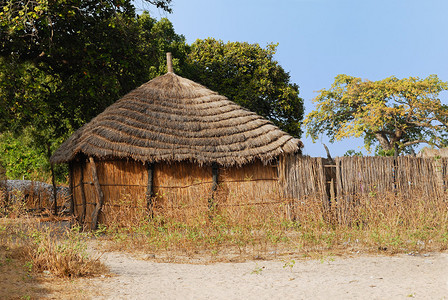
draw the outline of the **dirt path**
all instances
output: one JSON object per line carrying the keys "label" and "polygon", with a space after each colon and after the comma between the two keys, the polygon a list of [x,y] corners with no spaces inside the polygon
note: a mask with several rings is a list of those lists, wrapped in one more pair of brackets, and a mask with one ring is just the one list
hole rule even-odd
{"label": "dirt path", "polygon": [[103,299],[410,299],[448,299],[448,253],[442,253],[412,256],[404,255],[390,257],[382,256],[363,256],[348,258],[331,258],[318,261],[314,260],[278,261],[253,261],[242,263],[221,263],[205,265],[162,263],[134,259],[125,254],[117,253],[107,253],[103,255],[104,261],[117,276],[105,279],[98,279],[91,282],[107,293]]}

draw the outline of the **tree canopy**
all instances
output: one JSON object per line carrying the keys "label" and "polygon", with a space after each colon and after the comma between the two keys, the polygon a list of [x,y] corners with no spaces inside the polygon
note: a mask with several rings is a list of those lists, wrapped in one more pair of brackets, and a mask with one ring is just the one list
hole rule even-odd
{"label": "tree canopy", "polygon": [[441,81],[435,74],[423,79],[415,77],[400,79],[393,76],[379,81],[371,81],[345,75],[338,75],[330,89],[323,89],[315,99],[316,109],[308,114],[304,122],[307,128],[307,133],[315,140],[321,134],[327,134],[332,141],[350,137],[363,137],[367,149],[378,142],[380,151],[408,151],[418,143],[426,143],[433,146],[444,147],[448,145],[446,137],[448,121],[448,106],[444,105],[438,97],[441,92],[448,90],[448,83]]}
{"label": "tree canopy", "polygon": [[[266,117],[284,130],[298,137],[302,134],[300,126],[303,116],[303,101],[298,95],[298,86],[290,82],[290,76],[273,58],[277,46],[270,44],[265,49],[258,45],[239,42],[225,43],[213,39],[199,40],[189,46],[182,35],[176,33],[171,22],[165,18],[156,20],[147,13],[137,16],[132,0],[112,0],[108,1],[90,0],[0,0],[0,142],[13,139],[11,134],[26,135],[27,144],[36,146],[37,151],[47,155],[72,133],[125,94],[145,82],[166,72],[165,52],[173,52],[173,65],[176,73],[198,82],[228,97],[241,105]],[[171,0],[142,0],[167,11],[171,10]]]}
{"label": "tree canopy", "polygon": [[0,100],[4,111],[0,112],[4,117],[0,122],[0,128],[21,128],[32,122],[36,126],[38,119],[45,118],[45,127],[54,126],[58,135],[72,131],[88,121],[126,93],[147,80],[160,74],[164,67],[163,52],[170,51],[185,57],[186,46],[184,37],[175,33],[171,23],[166,18],[157,21],[146,14],[133,18],[126,18],[121,14],[112,14],[102,19],[87,21],[91,16],[78,16],[79,20],[73,21],[72,27],[65,22],[63,31],[75,31],[76,34],[60,34],[50,42],[45,40],[34,43],[30,42],[24,45],[15,44],[16,38],[11,38],[11,51],[2,50],[0,58],[0,77],[4,79],[0,85]]}
{"label": "tree canopy", "polygon": [[[25,133],[34,140],[34,147],[46,156],[74,131],[133,88],[158,75],[164,70],[164,52],[170,51],[181,57],[185,57],[186,46],[184,37],[175,33],[171,23],[167,19],[155,20],[146,13],[136,17],[131,1],[66,0],[48,1],[41,0],[29,1],[0,1],[0,132],[12,132],[18,135]],[[170,1],[151,1],[155,3],[170,3]]]}
{"label": "tree canopy", "polygon": [[258,44],[251,44],[244,42],[225,42],[211,38],[198,40],[191,45],[191,50],[188,55],[187,64],[182,71],[186,77],[202,84],[234,101],[244,107],[265,117],[285,131],[297,137],[301,137],[301,122],[303,118],[303,100],[299,96],[299,88],[297,84],[291,83],[289,74],[272,58],[276,52],[276,45],[270,44],[264,49]]}

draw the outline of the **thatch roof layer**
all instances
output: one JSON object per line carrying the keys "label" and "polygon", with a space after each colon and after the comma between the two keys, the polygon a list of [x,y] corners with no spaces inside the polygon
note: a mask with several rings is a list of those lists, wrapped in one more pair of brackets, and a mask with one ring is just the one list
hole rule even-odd
{"label": "thatch roof layer", "polygon": [[187,160],[203,164],[217,163],[224,166],[241,165],[257,159],[266,162],[282,154],[297,152],[303,146],[300,140],[292,137],[262,117],[245,109],[224,97],[194,82],[171,73],[167,73],[144,84],[126,95],[78,130],[51,156],[51,163],[69,162],[81,153],[99,158],[131,158],[142,162],[175,161]]}

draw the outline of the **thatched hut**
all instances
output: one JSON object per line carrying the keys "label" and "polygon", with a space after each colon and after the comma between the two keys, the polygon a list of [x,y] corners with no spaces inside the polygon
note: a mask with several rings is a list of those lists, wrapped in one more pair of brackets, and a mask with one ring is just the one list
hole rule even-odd
{"label": "thatched hut", "polygon": [[302,142],[282,131],[267,120],[199,84],[174,74],[169,67],[169,72],[142,85],[126,95],[78,130],[51,156],[51,163],[70,163],[70,184],[72,191],[75,215],[88,226],[95,227],[98,221],[108,223],[106,208],[109,213],[123,209],[124,201],[128,206],[171,211],[194,207],[206,210],[212,205],[239,205],[243,203],[273,201],[280,192],[276,163],[281,155],[300,152]]}
{"label": "thatched hut", "polygon": [[447,158],[448,156],[448,148],[432,149],[434,148],[432,148],[425,147],[421,149],[416,156],[418,157],[427,158],[438,158],[436,157],[443,158]]}

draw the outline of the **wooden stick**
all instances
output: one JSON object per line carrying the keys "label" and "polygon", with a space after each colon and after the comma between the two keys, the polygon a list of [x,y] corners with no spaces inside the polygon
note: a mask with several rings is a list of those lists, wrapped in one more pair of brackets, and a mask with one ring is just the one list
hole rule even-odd
{"label": "wooden stick", "polygon": [[213,163],[212,166],[212,179],[213,183],[211,193],[211,195],[208,202],[209,202],[209,209],[211,210],[214,208],[215,202],[214,196],[215,192],[217,189],[218,185],[219,167],[216,163]]}
{"label": "wooden stick", "polygon": [[54,199],[54,209],[53,214],[56,215],[57,215],[58,211],[57,206],[57,190],[55,180],[54,169],[53,164],[50,164],[50,168],[52,177],[53,195]]}
{"label": "wooden stick", "polygon": [[71,161],[69,164],[69,182],[70,200],[70,210],[69,212],[72,217],[74,214],[74,200],[73,193],[74,195],[73,180],[73,164]]}
{"label": "wooden stick", "polygon": [[104,203],[104,196],[100,186],[98,178],[96,165],[94,161],[93,157],[89,157],[89,160],[91,165],[92,171],[92,175],[96,192],[97,193],[98,201],[94,210],[92,213],[92,220],[91,227],[92,231],[97,229],[98,221],[98,217],[101,211],[103,203]]}
{"label": "wooden stick", "polygon": [[85,219],[87,207],[86,198],[83,180],[84,178],[84,171],[83,164],[81,161],[80,166],[80,173],[81,171],[80,179],[81,193],[82,209],[80,218],[79,222],[80,220],[81,225],[85,225]]}
{"label": "wooden stick", "polygon": [[171,52],[167,52],[166,54],[167,58],[167,67],[168,73],[173,73],[172,61],[172,57]]}
{"label": "wooden stick", "polygon": [[[50,168],[52,179],[53,192],[54,202],[54,209],[53,214],[56,215],[57,215],[57,195],[55,179],[54,171],[54,167],[52,163],[50,163]],[[51,150],[50,145],[51,144],[47,143],[47,155],[49,160],[51,156]]]}
{"label": "wooden stick", "polygon": [[147,183],[146,200],[147,204],[147,209],[150,216],[151,218],[153,215],[153,196],[154,198],[153,186],[154,165],[153,163],[148,163],[147,166],[147,174],[148,178]]}

